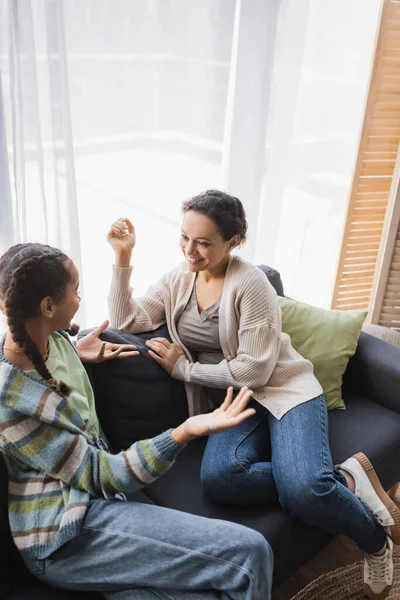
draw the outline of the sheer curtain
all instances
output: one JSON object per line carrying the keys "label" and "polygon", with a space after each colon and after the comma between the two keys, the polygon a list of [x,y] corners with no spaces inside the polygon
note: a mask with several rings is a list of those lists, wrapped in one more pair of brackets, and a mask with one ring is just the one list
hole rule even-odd
{"label": "sheer curtain", "polygon": [[249,260],[271,264],[282,272],[286,294],[328,307],[360,125],[381,0],[338,0],[332,4],[319,0],[123,0],[0,0],[0,252],[16,241],[37,240],[59,246],[73,257],[82,273],[86,306],[80,317],[81,325],[93,325],[107,316],[106,299],[112,254],[104,239],[111,221],[120,216],[130,216],[137,230],[133,284],[137,294],[180,260],[178,245],[181,200],[208,187],[221,187],[242,198],[249,217],[249,241],[240,254]]}

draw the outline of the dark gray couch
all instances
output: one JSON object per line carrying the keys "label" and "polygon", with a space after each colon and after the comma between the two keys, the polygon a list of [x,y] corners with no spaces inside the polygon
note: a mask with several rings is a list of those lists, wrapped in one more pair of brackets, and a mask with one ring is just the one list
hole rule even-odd
{"label": "dark gray couch", "polygon": [[[329,429],[331,446],[334,462],[339,463],[358,451],[366,453],[372,461],[385,488],[389,490],[400,478],[400,350],[365,333],[361,333],[356,353],[350,361],[343,382],[343,392],[347,410],[330,412]],[[283,581],[329,541],[331,535],[293,519],[283,509],[237,508],[216,506],[206,499],[202,492],[199,476],[201,460],[206,440],[200,439],[188,445],[169,472],[138,495],[136,499],[208,517],[227,519],[249,526],[261,532],[271,544],[275,557],[275,586]],[[44,586],[32,578],[23,565],[9,533],[7,514],[7,486],[4,462],[0,457],[0,542],[1,546],[0,575],[0,600],[61,600],[99,597],[94,595],[64,592]],[[283,295],[282,285],[276,272],[266,267],[262,267],[279,293]]]}

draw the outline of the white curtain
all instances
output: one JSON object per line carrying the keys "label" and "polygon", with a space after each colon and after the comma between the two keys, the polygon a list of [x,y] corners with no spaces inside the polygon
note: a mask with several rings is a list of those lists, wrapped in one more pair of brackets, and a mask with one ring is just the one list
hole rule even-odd
{"label": "white curtain", "polygon": [[112,254],[104,239],[110,223],[119,216],[130,216],[137,230],[133,284],[137,294],[180,260],[178,245],[181,200],[206,188],[220,187],[241,197],[249,217],[249,241],[240,254],[249,260],[269,264],[281,271],[287,295],[322,306],[329,304],[352,170],[354,164],[381,0],[201,0],[0,0],[0,252],[16,241],[36,240],[59,246],[73,257],[82,274],[86,307],[79,318],[84,326],[94,325],[107,315],[106,300]]}

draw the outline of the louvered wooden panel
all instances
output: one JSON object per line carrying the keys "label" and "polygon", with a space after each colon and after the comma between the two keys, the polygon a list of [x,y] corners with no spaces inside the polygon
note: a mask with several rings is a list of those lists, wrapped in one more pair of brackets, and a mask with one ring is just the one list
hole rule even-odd
{"label": "louvered wooden panel", "polygon": [[377,320],[378,324],[396,329],[400,331],[400,221],[399,223],[395,243],[391,259],[389,271],[384,291],[383,300],[381,305],[379,317]]}
{"label": "louvered wooden panel", "polygon": [[332,308],[347,309],[368,309],[369,305],[387,207],[400,139],[400,3],[393,0],[383,0],[382,9],[368,96],[357,158],[350,195],[332,303]]}
{"label": "louvered wooden panel", "polygon": [[380,242],[377,262],[373,282],[369,308],[368,321],[400,330],[400,146],[399,146],[394,169],[391,188],[389,195],[384,225]]}

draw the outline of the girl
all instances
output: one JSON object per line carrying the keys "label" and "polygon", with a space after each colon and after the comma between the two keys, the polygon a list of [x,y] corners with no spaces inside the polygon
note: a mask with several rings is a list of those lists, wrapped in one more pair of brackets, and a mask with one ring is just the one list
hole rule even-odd
{"label": "girl", "polygon": [[[345,534],[352,538],[365,553],[364,586],[369,597],[383,599],[389,593],[393,578],[392,541],[400,544],[400,512],[384,491],[367,457],[361,454],[349,459],[338,468],[333,468],[328,439],[328,416],[321,386],[314,376],[312,364],[293,350],[289,336],[282,332],[280,309],[275,291],[261,270],[230,252],[246,239],[247,224],[243,206],[239,199],[217,190],[210,190],[185,202],[180,244],[185,262],[166,275],[141,298],[134,299],[129,284],[131,274],[130,259],[136,241],[134,228],[128,219],[118,219],[108,232],[108,240],[116,253],[109,303],[112,326],[132,332],[151,331],[166,322],[174,344],[163,338],[154,338],[148,342],[152,357],[172,376],[185,382],[190,414],[196,414],[209,406],[220,406],[222,387],[248,385],[255,390],[250,404],[256,413],[237,427],[209,438],[203,459],[201,476],[205,492],[215,502],[231,504],[267,506],[280,502],[295,517],[335,534]],[[269,440],[272,448],[272,462],[264,460]]]}
{"label": "girl", "polygon": [[[60,250],[39,244],[20,244],[9,249],[0,260],[0,302],[10,328],[0,342],[0,448],[5,458],[9,476],[9,519],[14,540],[29,570],[42,580],[60,588],[101,591],[107,598],[189,600],[227,599],[238,600],[269,600],[272,575],[272,556],[268,543],[257,532],[232,523],[201,518],[151,505],[126,500],[125,496],[152,482],[170,468],[184,445],[198,436],[221,431],[241,423],[255,412],[245,408],[252,391],[243,388],[233,402],[230,388],[222,406],[212,413],[189,418],[185,423],[152,439],[139,442],[117,455],[110,455],[100,437],[92,390],[84,369],[64,330],[68,330],[79,305],[79,276],[74,263]],[[91,360],[100,360],[121,352],[136,353],[132,347],[104,347],[98,337],[99,330],[78,342],[77,351]]]}

